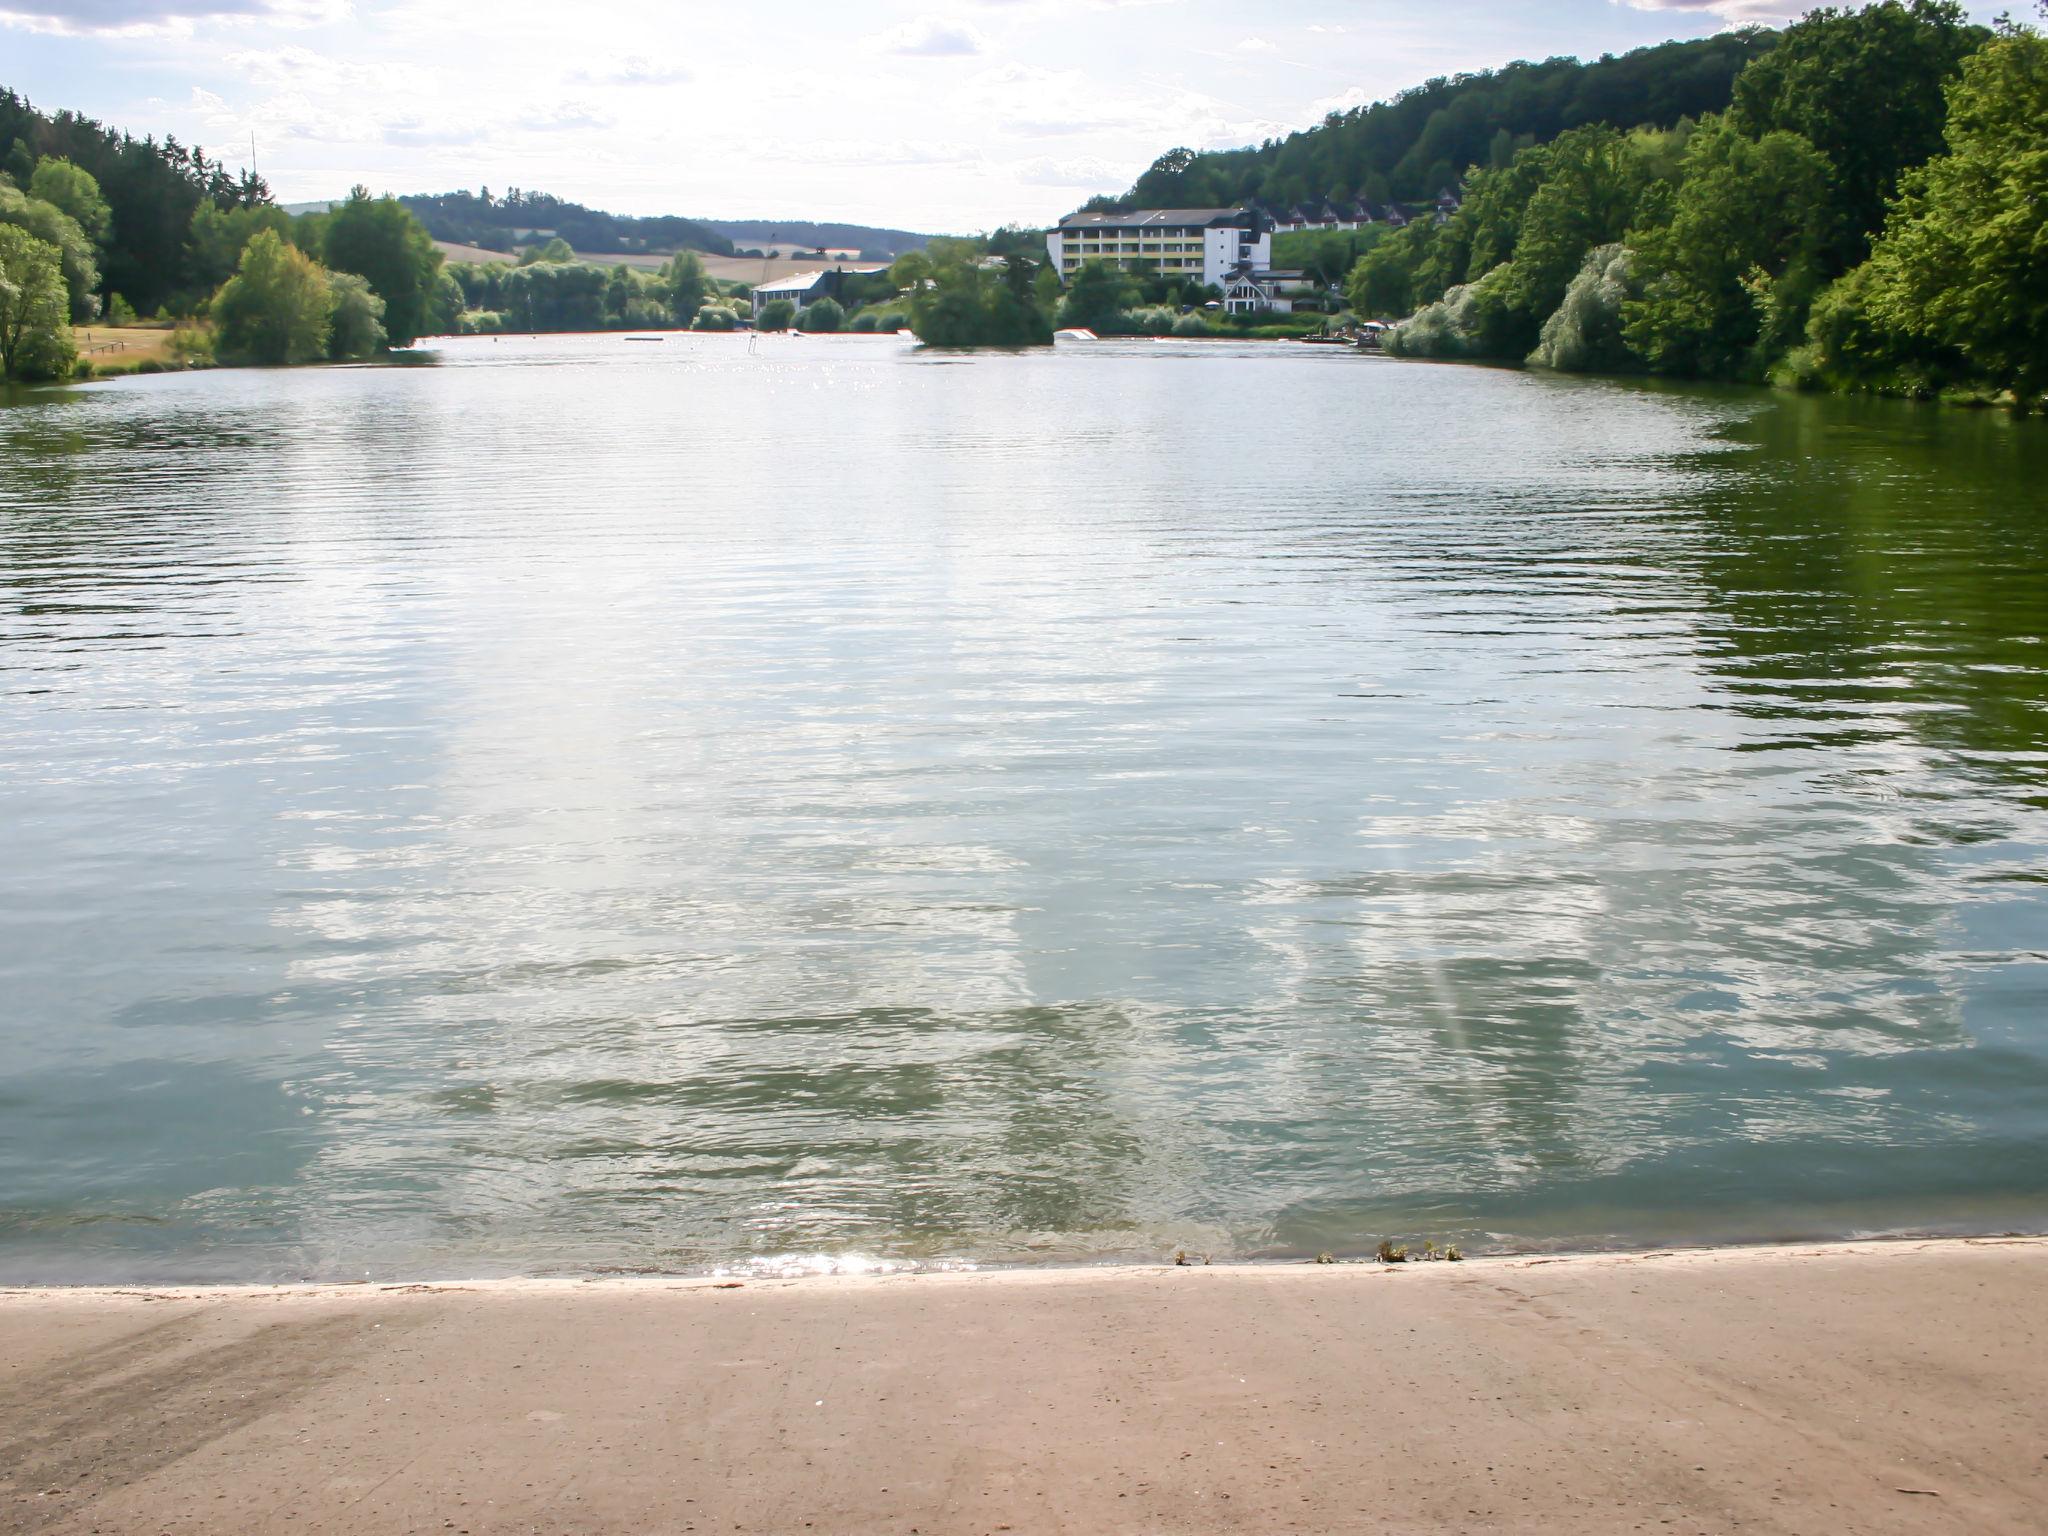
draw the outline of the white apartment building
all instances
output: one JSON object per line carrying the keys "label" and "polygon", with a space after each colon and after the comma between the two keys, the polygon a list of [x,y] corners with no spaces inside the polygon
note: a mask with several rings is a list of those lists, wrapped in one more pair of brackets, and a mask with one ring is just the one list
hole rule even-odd
{"label": "white apartment building", "polygon": [[1142,210],[1123,214],[1079,213],[1066,216],[1047,235],[1048,255],[1063,282],[1071,279],[1085,261],[1111,261],[1128,268],[1144,262],[1155,266],[1163,275],[1188,277],[1219,288],[1226,287],[1232,274],[1245,269],[1263,271],[1271,267],[1271,231],[1257,214],[1245,208]]}

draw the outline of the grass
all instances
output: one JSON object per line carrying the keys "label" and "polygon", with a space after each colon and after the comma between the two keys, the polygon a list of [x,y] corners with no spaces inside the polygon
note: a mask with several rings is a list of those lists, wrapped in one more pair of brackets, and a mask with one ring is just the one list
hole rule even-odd
{"label": "grass", "polygon": [[95,376],[106,376],[141,371],[146,363],[160,368],[176,368],[184,365],[172,350],[173,330],[167,326],[117,326],[95,324],[73,328],[73,335],[80,362],[90,365]]}

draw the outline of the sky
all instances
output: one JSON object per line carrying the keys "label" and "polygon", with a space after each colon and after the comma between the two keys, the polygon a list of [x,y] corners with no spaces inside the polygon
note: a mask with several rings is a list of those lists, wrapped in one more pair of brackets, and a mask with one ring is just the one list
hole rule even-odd
{"label": "sky", "polygon": [[[1050,221],[1098,191],[1121,191],[1164,149],[1238,146],[1313,124],[1329,111],[1384,98],[1433,76],[1564,54],[1586,57],[1798,14],[1799,0],[1018,0],[784,0],[770,4],[429,0],[0,0],[0,79],[46,109],[68,107],[137,133],[172,134],[239,169],[251,159],[284,203],[338,197],[354,184],[400,193],[522,186],[620,213],[848,221],[938,233]],[[1981,21],[2005,6],[1971,6]]]}

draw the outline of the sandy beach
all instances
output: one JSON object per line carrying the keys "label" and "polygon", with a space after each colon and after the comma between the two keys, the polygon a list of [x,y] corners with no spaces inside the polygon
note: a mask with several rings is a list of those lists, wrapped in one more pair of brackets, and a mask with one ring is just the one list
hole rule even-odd
{"label": "sandy beach", "polygon": [[0,1529],[42,1533],[678,1532],[1527,1531],[2039,1532],[2048,1506],[2048,1241],[2010,1238],[1384,1267],[1142,1268],[730,1282],[696,1279],[198,1290],[13,1290],[0,1295]]}

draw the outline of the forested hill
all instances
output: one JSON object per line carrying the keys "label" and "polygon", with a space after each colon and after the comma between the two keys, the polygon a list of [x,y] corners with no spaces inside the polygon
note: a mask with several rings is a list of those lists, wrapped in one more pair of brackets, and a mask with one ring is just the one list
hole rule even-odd
{"label": "forested hill", "polygon": [[[231,175],[225,167],[173,139],[137,138],[70,111],[43,114],[18,92],[0,87],[0,171],[7,179],[0,196],[26,191],[38,162],[48,157],[70,162],[94,178],[116,237],[96,254],[87,247],[82,260],[98,263],[87,291],[103,285],[146,314],[200,286],[219,282],[218,276],[204,273],[188,239],[196,212],[204,205],[223,211],[268,205],[270,192],[260,178],[246,172]],[[67,251],[67,267],[77,265],[72,253]]]}
{"label": "forested hill", "polygon": [[690,249],[713,254],[731,254],[733,242],[700,221],[675,216],[637,217],[615,215],[563,200],[546,193],[511,189],[496,198],[486,187],[481,192],[407,196],[400,199],[436,239],[504,251],[537,241],[529,237],[543,230],[540,240],[557,236],[579,252],[606,254]]}
{"label": "forested hill", "polygon": [[1568,58],[1513,63],[1499,70],[1432,80],[1384,101],[1330,116],[1320,126],[1246,149],[1200,153],[1179,149],[1162,156],[1122,199],[1100,199],[1090,207],[1190,207],[1231,205],[1248,199],[1286,207],[1312,199],[1425,200],[1457,184],[1469,165],[1504,166],[1518,148],[1547,141],[1573,127],[1598,123],[1621,128],[1664,127],[1728,107],[1736,75],[1777,41],[1777,33],[1746,29],[1695,41],[1669,43],[1584,63]]}
{"label": "forested hill", "polygon": [[929,236],[908,231],[851,224],[802,221],[744,220],[705,220],[708,226],[731,240],[737,246],[746,247],[774,243],[800,243],[811,249],[853,249],[895,256],[927,247]]}

